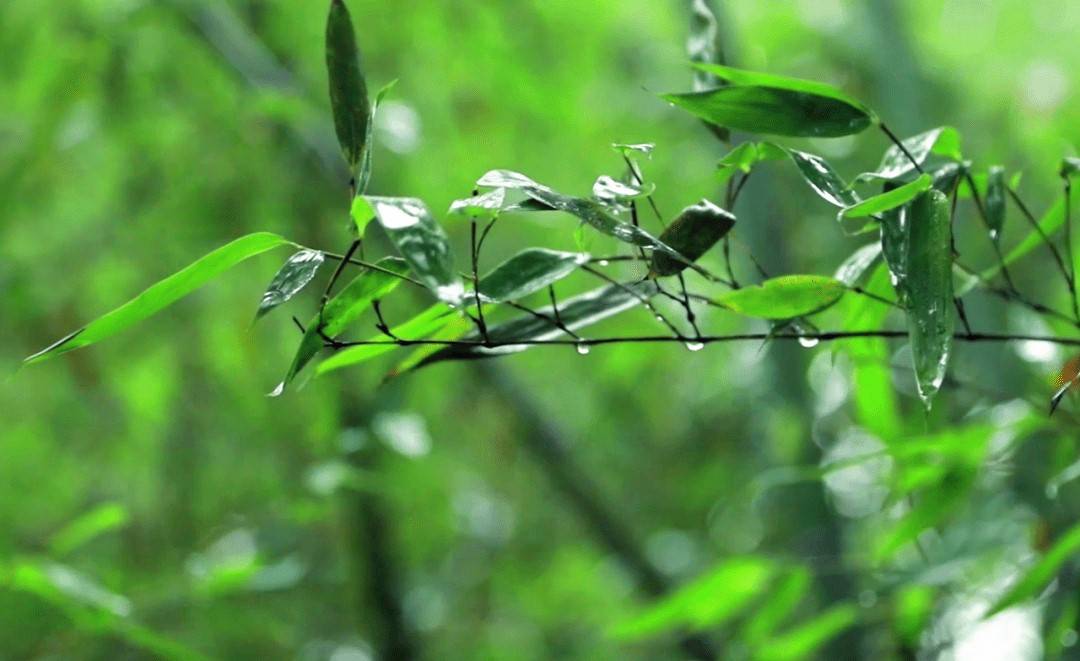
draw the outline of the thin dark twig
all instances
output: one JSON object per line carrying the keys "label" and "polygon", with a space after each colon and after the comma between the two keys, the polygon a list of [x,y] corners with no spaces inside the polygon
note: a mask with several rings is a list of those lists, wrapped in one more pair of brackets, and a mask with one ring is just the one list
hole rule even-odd
{"label": "thin dark twig", "polygon": [[291,316],[292,320],[302,334],[306,334],[306,330],[304,326],[301,322],[296,316]]}
{"label": "thin dark twig", "polygon": [[1080,301],[1078,303],[1076,281],[1076,264],[1074,258],[1072,240],[1071,203],[1071,178],[1067,175],[1063,175],[1064,183],[1064,219],[1066,250],[1069,266],[1070,288],[1074,315],[1079,322],[1080,320]]}
{"label": "thin dark twig", "polygon": [[472,275],[475,303],[477,310],[477,319],[480,332],[485,341],[489,341],[487,327],[483,313],[483,306],[479,289],[478,262],[477,225],[474,217],[470,224]]}
{"label": "thin dark twig", "polygon": [[545,321],[576,340],[582,340],[581,336],[565,325],[559,315],[557,307],[553,307],[553,316],[549,316],[539,311],[513,301],[506,301],[506,304],[513,308],[526,313],[538,319]]}
{"label": "thin dark twig", "polygon": [[1050,316],[1080,328],[1080,322],[1060,311],[1049,307],[1043,304],[1026,298],[1018,292],[1000,288],[995,286],[984,278],[981,273],[959,261],[954,261],[954,265],[966,274],[977,279],[982,289],[1006,301],[1022,305],[1042,315]]}
{"label": "thin dark twig", "polygon": [[377,264],[353,258],[345,259],[345,256],[335,253],[320,251],[327,260],[346,262],[351,265],[359,266],[388,275],[396,277],[402,280],[423,288],[428,289],[427,285],[419,281],[404,274],[382,267]]}
{"label": "thin dark twig", "polygon": [[[1050,250],[1058,267],[1061,272],[1072,295],[1075,301],[1075,287],[1071,278],[1070,271],[1066,266],[1063,258],[1057,247],[1050,239],[1028,208],[1023,202],[1012,188],[1007,186],[1006,189],[1014,203],[1038,234],[1043,242]],[[1078,320],[1080,320],[1080,314],[1077,314]]]}
{"label": "thin dark twig", "polygon": [[925,174],[925,173],[920,164],[908,150],[901,140],[883,123],[879,123],[879,127],[912,164],[917,171],[921,174]]}
{"label": "thin dark twig", "polygon": [[361,239],[356,239],[351,244],[344,256],[339,263],[328,282],[323,294],[320,308],[325,307],[334,286],[347,264],[350,260],[361,244]]}
{"label": "thin dark twig", "polygon": [[1006,263],[999,243],[993,235],[989,222],[989,217],[982,200],[976,187],[973,179],[969,173],[965,171],[965,179],[972,192],[972,197],[979,215],[987,231],[987,235],[993,247],[1000,271],[1008,287],[1011,291],[1019,293],[1012,279]]}
{"label": "thin dark twig", "polygon": [[693,310],[691,302],[683,274],[680,271],[677,276],[680,286],[682,297],[680,301],[685,310],[687,320],[694,332],[695,336],[700,336],[701,332],[696,323],[696,316]]}
{"label": "thin dark twig", "polygon": [[[644,186],[644,179],[632,161],[627,155],[623,154],[623,158],[631,174],[638,186]],[[663,219],[663,215],[658,208],[652,194],[646,197],[658,221],[665,230],[667,226]]]}
{"label": "thin dark twig", "polygon": [[633,288],[612,278],[601,272],[586,265],[582,265],[583,270],[632,295],[662,323],[670,329],[677,339],[683,339],[683,333],[675,326],[656,308],[648,298],[635,291]]}
{"label": "thin dark twig", "polygon": [[737,202],[738,198],[751,174],[753,171],[745,173],[740,179],[739,182],[735,187],[729,199],[729,209],[733,209]]}

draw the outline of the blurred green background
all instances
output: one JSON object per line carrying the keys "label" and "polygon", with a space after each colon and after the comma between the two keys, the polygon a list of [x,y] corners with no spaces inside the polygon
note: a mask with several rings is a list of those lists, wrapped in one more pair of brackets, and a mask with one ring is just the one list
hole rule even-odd
{"label": "blurred green background", "polygon": [[[929,560],[906,555],[881,569],[867,564],[868,541],[887,527],[901,504],[887,499],[889,458],[821,479],[791,480],[778,467],[806,466],[880,447],[873,419],[894,410],[891,396],[858,404],[851,359],[839,346],[717,345],[692,354],[679,346],[603,346],[582,357],[567,348],[543,348],[487,365],[444,364],[378,386],[391,361],[341,372],[278,400],[264,396],[282,376],[299,337],[287,316],[311,314],[314,292],[251,328],[258,297],[286,253],[255,259],[128,334],[25,371],[0,385],[0,659],[216,658],[354,660],[384,655],[430,659],[680,659],[677,632],[627,639],[612,632],[662,592],[742,553],[810,570],[779,632],[847,603],[859,612],[858,622],[811,653],[827,658],[1043,658],[1074,651],[1076,607],[1068,572],[1056,597],[980,622],[980,611],[1039,544],[1038,530],[1057,532],[1077,517],[1080,494],[1061,474],[1077,457],[1075,404],[1020,440],[1008,425],[1043,414],[1051,377],[1068,355],[1036,343],[956,349],[954,375],[930,417],[923,416],[906,371],[893,375],[904,435],[991,425],[991,454],[953,518],[935,531]],[[248,231],[267,230],[332,251],[346,246],[346,179],[330,122],[322,44],[326,3],[192,0],[4,0],[0,8],[0,357],[8,366],[217,246]],[[439,215],[490,167],[513,168],[564,191],[584,194],[596,176],[623,171],[612,142],[656,142],[646,173],[658,186],[657,203],[667,214],[706,196],[720,201],[713,168],[725,149],[697,121],[657,100],[655,93],[690,89],[685,53],[690,3],[600,0],[351,2],[370,86],[400,79],[378,116],[373,194],[420,196]],[[967,157],[1025,172],[1022,189],[1039,211],[1057,194],[1056,165],[1079,141],[1080,4],[1067,0],[801,0],[793,2],[718,2],[726,52],[736,66],[830,81],[869,102],[902,136],[947,123],[962,131]],[[830,272],[856,247],[790,168],[776,167],[747,184],[736,234],[773,273]],[[524,245],[574,246],[571,221],[519,215],[495,228],[488,265]],[[874,167],[887,142],[869,132],[856,138],[786,143],[826,156],[848,177]],[[972,295],[968,315],[983,328],[1049,333],[1041,319]],[[764,649],[746,616],[707,630],[725,658],[784,656]],[[1065,308],[1064,293],[1045,285],[1046,262],[1032,258],[1016,275],[1043,300]],[[594,333],[647,329],[649,316],[638,310],[598,328]],[[721,331],[746,327],[730,317],[705,312],[702,325]],[[460,256],[467,254],[467,225],[446,222]],[[965,259],[989,266],[988,244],[973,239]],[[745,279],[754,275],[741,249],[736,264]],[[594,252],[618,250],[596,238]],[[893,363],[909,361],[897,343]]]}

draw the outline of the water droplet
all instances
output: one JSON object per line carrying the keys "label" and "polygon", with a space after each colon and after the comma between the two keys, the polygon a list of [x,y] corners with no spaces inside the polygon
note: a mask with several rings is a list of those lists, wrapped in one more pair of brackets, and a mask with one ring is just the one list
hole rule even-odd
{"label": "water droplet", "polygon": [[799,337],[798,342],[802,347],[807,348],[813,348],[819,344],[819,339],[815,337]]}
{"label": "water droplet", "polygon": [[610,265],[610,264],[609,260],[603,259],[598,262],[599,266],[604,267],[606,267]]}
{"label": "water droplet", "polygon": [[1048,484],[1045,489],[1046,497],[1051,500],[1057,499],[1058,494],[1058,486],[1055,484]]}
{"label": "water droplet", "polygon": [[655,317],[657,321],[663,323],[664,319],[662,315],[658,314]]}
{"label": "water droplet", "polygon": [[705,347],[704,343],[696,341],[689,341],[685,343],[685,348],[692,352],[696,352],[701,350]]}
{"label": "water droplet", "polygon": [[576,345],[576,350],[579,355],[588,355],[590,351],[590,347],[588,344],[580,343]]}

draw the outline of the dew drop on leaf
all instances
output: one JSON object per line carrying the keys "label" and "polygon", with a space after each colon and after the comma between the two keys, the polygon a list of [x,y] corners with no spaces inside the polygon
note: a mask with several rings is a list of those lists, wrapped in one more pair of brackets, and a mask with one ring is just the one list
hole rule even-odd
{"label": "dew drop on leaf", "polygon": [[589,345],[582,343],[576,345],[576,350],[579,355],[588,355],[590,351]]}

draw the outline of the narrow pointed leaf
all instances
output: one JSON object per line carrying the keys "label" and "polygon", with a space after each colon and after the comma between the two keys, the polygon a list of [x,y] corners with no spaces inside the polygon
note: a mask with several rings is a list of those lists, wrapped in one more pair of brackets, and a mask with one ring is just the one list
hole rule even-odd
{"label": "narrow pointed leaf", "polygon": [[907,261],[908,324],[916,378],[920,398],[928,409],[945,376],[954,332],[952,260],[950,210],[947,196],[938,191],[932,190],[919,196],[910,207],[909,243]]}
{"label": "narrow pointed leaf", "polygon": [[854,206],[860,202],[860,198],[824,159],[815,155],[795,150],[790,150],[790,154],[798,169],[804,178],[817,194],[831,204],[843,208]]}
{"label": "narrow pointed leaf", "polygon": [[730,291],[717,298],[716,302],[736,312],[747,316],[777,320],[788,319],[811,314],[822,310],[837,302],[842,296],[845,290],[844,284],[828,276],[806,275],[787,275],[767,280],[760,285],[747,287]]}
{"label": "narrow pointed leaf", "polygon": [[933,181],[930,175],[924,174],[913,181],[869,198],[851,206],[846,207],[839,212],[838,218],[862,218],[878,214],[901,206],[912,200],[921,193],[931,188]]}
{"label": "narrow pointed leaf", "polygon": [[1010,607],[1035,598],[1046,588],[1066,563],[1080,552],[1080,523],[1070,528],[1057,540],[1046,554],[1036,562],[1000,600],[996,602],[987,614],[989,617]]}
{"label": "narrow pointed leaf", "polygon": [[986,192],[984,203],[986,214],[986,219],[990,234],[995,241],[1000,239],[1000,234],[1004,224],[1006,213],[1006,192],[1005,169],[999,165],[989,168]]}
{"label": "narrow pointed leaf", "polygon": [[[724,65],[725,60],[716,13],[711,0],[692,0],[691,9],[690,29],[686,45],[687,55],[692,63]],[[717,75],[695,68],[693,75],[692,90],[698,92],[723,86],[724,82]],[[726,142],[730,137],[729,131],[724,127],[705,122],[710,131],[719,139]]]}
{"label": "narrow pointed leaf", "polygon": [[446,233],[431,215],[424,203],[417,198],[398,198],[366,196],[386,234],[410,267],[415,277],[431,289],[441,301],[454,305],[458,303],[464,290],[461,282],[454,270],[453,257]]}
{"label": "narrow pointed leaf", "polygon": [[637,155],[641,155],[648,159],[651,155],[655,147],[655,143],[612,143],[612,149],[624,157],[631,158]]}
{"label": "narrow pointed leaf", "polygon": [[263,295],[258,307],[255,319],[259,319],[276,307],[286,302],[302,290],[314,277],[325,258],[322,252],[307,249],[303,249],[291,256],[275,275]]}
{"label": "narrow pointed leaf", "polygon": [[326,56],[331,104],[336,133],[344,155],[351,170],[355,173],[369,146],[371,111],[366,85],[361,69],[355,35],[349,12],[343,0],[332,0],[326,27]]}
{"label": "narrow pointed leaf", "polygon": [[[907,151],[918,165],[923,165],[932,153],[938,154],[954,160],[960,160],[962,156],[960,150],[960,136],[954,127],[944,126],[924,132],[901,141]],[[876,171],[859,175],[858,181],[866,181],[872,179],[895,179],[906,175],[915,170],[915,164],[898,146],[894,145],[887,149]]]}
{"label": "narrow pointed leaf", "polygon": [[453,201],[448,211],[448,215],[464,216],[484,220],[488,220],[496,216],[503,210],[506,199],[506,188],[495,188],[485,193]]}
{"label": "narrow pointed leaf", "polygon": [[906,205],[899,208],[890,210],[882,214],[880,226],[882,253],[890,272],[891,280],[899,302],[903,305],[907,305],[908,258],[910,241],[910,205]]}
{"label": "narrow pointed leaf", "polygon": [[261,232],[244,236],[206,255],[187,267],[150,287],[133,299],[39,352],[24,360],[28,364],[42,361],[54,356],[98,342],[126,329],[151,316],[197,289],[207,282],[248,258],[291,243],[279,235],[266,232]]}
{"label": "narrow pointed leaf", "polygon": [[782,160],[788,156],[787,150],[769,142],[744,142],[733,149],[719,160],[717,173],[721,184],[725,183],[738,171],[748,174],[758,162],[774,160]]}
{"label": "narrow pointed leaf", "polygon": [[375,219],[375,213],[373,208],[364,195],[356,195],[353,199],[350,209],[350,217],[352,218],[357,237],[363,238],[366,228],[371,221]]}
{"label": "narrow pointed leaf", "polygon": [[516,300],[540,290],[570,274],[590,258],[589,254],[556,251],[542,248],[532,248],[523,250],[498,266],[491,272],[480,279],[479,292],[484,299],[497,302]]}
{"label": "narrow pointed leaf", "polygon": [[881,243],[877,241],[859,248],[840,265],[834,275],[835,279],[850,287],[855,286],[869,268],[876,262],[882,251]]}
{"label": "narrow pointed leaf", "polygon": [[764,661],[795,661],[803,659],[817,658],[816,653],[829,641],[858,622],[859,609],[853,604],[840,604],[831,608],[810,620],[790,630],[777,634],[766,644],[757,650],[755,658]]}
{"label": "narrow pointed leaf", "polygon": [[839,102],[859,111],[875,122],[879,121],[873,111],[856,99],[840,89],[826,83],[760,72],[751,71],[718,64],[694,64],[698,69],[712,74],[734,86],[757,86],[790,91]]}
{"label": "narrow pointed leaf", "polygon": [[[734,215],[704,199],[697,204],[685,208],[660,236],[660,241],[677,251],[687,260],[696,261],[732,229],[736,221]],[[683,261],[673,259],[663,252],[654,252],[652,256],[651,273],[657,276],[671,276],[681,272],[688,266]]]}
{"label": "narrow pointed leaf", "polygon": [[[390,337],[380,333],[369,337],[368,340],[379,344],[360,345],[344,348],[318,364],[315,374],[322,375],[346,367],[354,366],[371,359],[399,348]],[[405,322],[393,327],[391,331],[395,337],[405,340],[421,340],[427,338],[441,329],[456,317],[452,309],[440,303],[432,306]]]}
{"label": "narrow pointed leaf", "polygon": [[595,200],[606,206],[619,210],[626,208],[632,201],[652,195],[655,190],[655,184],[651,182],[641,184],[619,181],[607,175],[602,175],[595,181],[592,190],[592,195]]}
{"label": "narrow pointed leaf", "polygon": [[310,361],[316,356],[323,346],[325,337],[334,338],[371,306],[372,302],[387,295],[397,287],[402,280],[388,272],[403,274],[409,270],[406,261],[391,256],[376,263],[386,271],[367,270],[360,274],[328,302],[322,311],[311,318],[307,325],[299,347],[284,379],[270,395],[281,395],[289,385]]}
{"label": "narrow pointed leaf", "polygon": [[[502,346],[486,347],[477,345],[471,346],[448,346],[425,358],[416,367],[448,360],[461,360],[490,357],[524,351],[530,347],[523,343],[555,339],[566,334],[554,322],[554,312],[551,305],[535,310],[548,319],[525,315],[488,328],[488,336],[491,342]],[[566,327],[573,331],[589,326],[637,305],[656,294],[657,288],[654,282],[646,281],[623,286],[609,285],[586,293],[559,303],[559,318]],[[477,331],[461,337],[462,341],[477,342],[483,340]]]}

